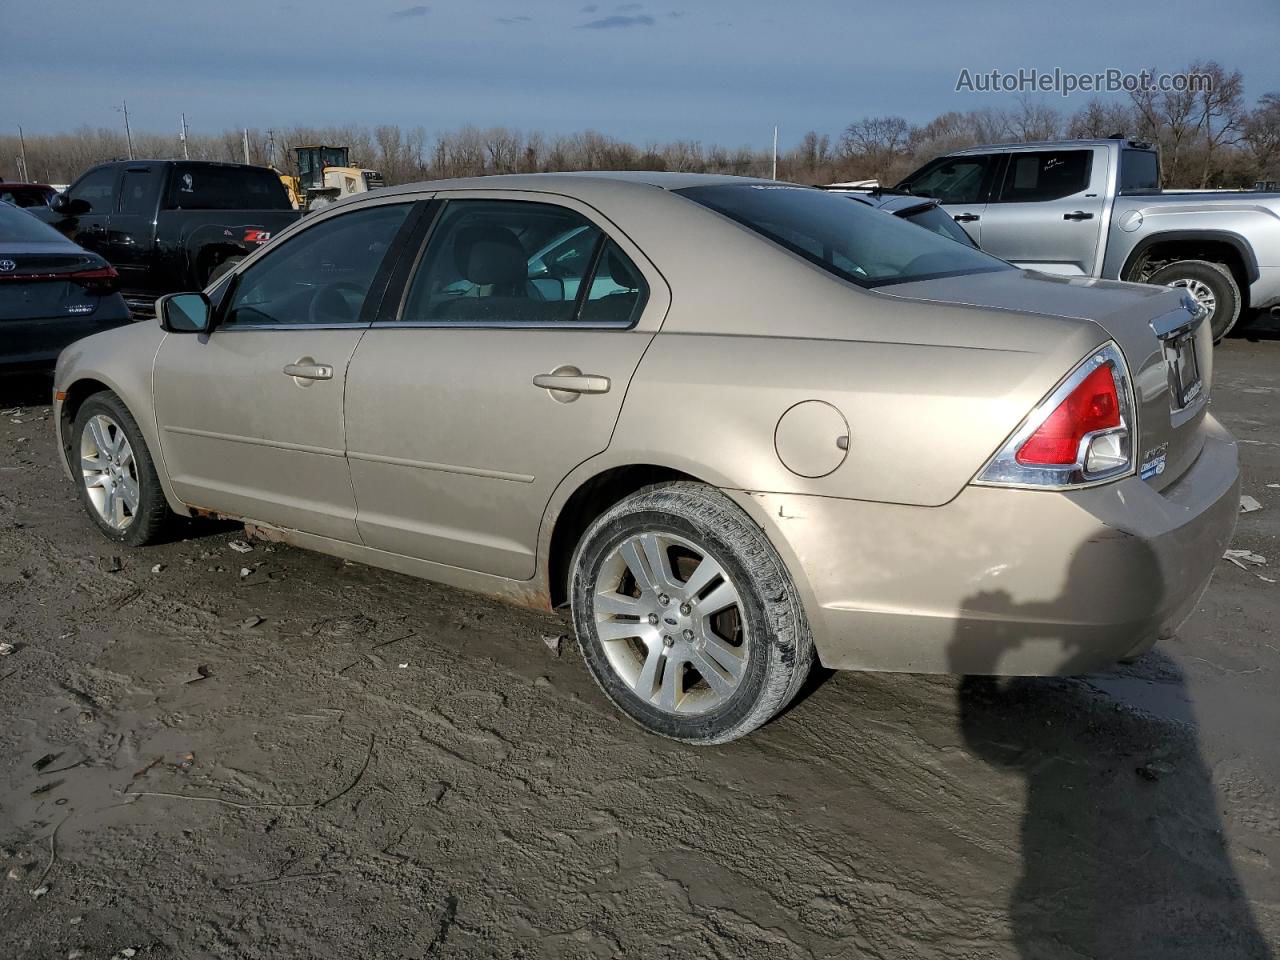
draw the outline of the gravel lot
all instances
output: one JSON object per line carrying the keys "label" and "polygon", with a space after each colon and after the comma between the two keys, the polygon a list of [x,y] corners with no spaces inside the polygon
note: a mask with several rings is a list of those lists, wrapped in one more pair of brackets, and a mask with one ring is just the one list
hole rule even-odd
{"label": "gravel lot", "polygon": [[[189,539],[134,553],[110,546],[87,521],[55,461],[48,406],[27,405],[0,418],[0,638],[16,647],[0,660],[0,878],[0,958],[624,957],[1263,958],[1280,934],[1280,520],[1280,339],[1231,340],[1219,350],[1214,410],[1242,442],[1245,488],[1264,508],[1241,517],[1235,543],[1269,559],[1245,570],[1225,562],[1183,633],[1133,665],[1086,679],[991,681],[887,675],[818,675],[792,710],[742,742],[699,751],[647,737],[608,707],[567,641],[558,655],[543,640],[569,631],[563,620],[356,565],[261,542],[240,554],[237,528],[192,529]],[[44,388],[12,383],[0,392],[2,407],[42,403]]]}

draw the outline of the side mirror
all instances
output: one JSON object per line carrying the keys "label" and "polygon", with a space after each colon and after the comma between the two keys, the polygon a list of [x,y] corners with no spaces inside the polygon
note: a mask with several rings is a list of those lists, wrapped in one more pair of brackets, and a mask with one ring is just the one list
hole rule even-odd
{"label": "side mirror", "polygon": [[211,329],[213,313],[211,302],[205,294],[198,292],[163,295],[156,302],[156,312],[163,330],[173,333],[207,333]]}

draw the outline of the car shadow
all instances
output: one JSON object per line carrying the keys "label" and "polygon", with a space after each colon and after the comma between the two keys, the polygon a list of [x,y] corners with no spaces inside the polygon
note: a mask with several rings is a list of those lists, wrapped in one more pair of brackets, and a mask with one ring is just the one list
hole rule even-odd
{"label": "car shadow", "polygon": [[1254,343],[1263,341],[1280,340],[1280,318],[1276,317],[1268,312],[1259,312],[1256,316],[1250,319],[1247,325],[1240,325],[1231,333],[1230,337],[1243,339]]}
{"label": "car shadow", "polygon": [[[1141,658],[1141,671],[1163,685],[1163,699],[1183,704],[1182,716],[1157,716],[1117,702],[1084,679],[992,677],[1003,657],[1030,644],[1055,638],[1054,616],[1065,599],[1099,589],[1100,571],[1079,553],[1072,565],[1060,599],[1020,604],[1005,591],[984,591],[967,598],[963,607],[987,620],[982,630],[959,626],[950,648],[951,663],[979,673],[966,676],[958,684],[958,721],[967,749],[995,768],[1019,773],[1025,781],[1026,801],[1021,828],[1021,873],[1012,894],[1009,912],[1016,946],[1023,958],[1117,960],[1225,957],[1271,958],[1226,848],[1211,774],[1200,753],[1197,726],[1179,666],[1157,649]],[[1138,548],[1139,565],[1119,588],[1158,595],[1163,582],[1157,558],[1147,548]],[[1062,643],[1067,673],[1083,661],[1084,650]]]}

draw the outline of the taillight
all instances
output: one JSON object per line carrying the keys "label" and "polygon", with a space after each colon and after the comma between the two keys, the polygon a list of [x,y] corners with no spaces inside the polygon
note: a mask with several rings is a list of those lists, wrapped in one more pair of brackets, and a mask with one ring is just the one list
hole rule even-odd
{"label": "taillight", "polygon": [[119,287],[119,276],[116,270],[110,266],[74,272],[61,278],[74,282],[83,287],[86,291],[94,294],[103,295],[115,292]]}
{"label": "taillight", "polygon": [[1086,358],[1030,415],[979,475],[976,482],[1003,485],[1066,487],[1091,484],[1111,480],[1133,471],[1133,406],[1127,369],[1122,355],[1114,343],[1109,343]]}

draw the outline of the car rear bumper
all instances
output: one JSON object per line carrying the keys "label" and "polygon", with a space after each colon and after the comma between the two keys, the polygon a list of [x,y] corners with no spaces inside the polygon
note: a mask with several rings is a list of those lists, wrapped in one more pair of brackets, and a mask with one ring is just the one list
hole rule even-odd
{"label": "car rear bumper", "polygon": [[53,367],[60,352],[71,343],[88,336],[131,323],[130,313],[118,296],[115,301],[102,305],[94,312],[89,314],[48,318],[14,319],[0,321],[0,370],[21,370]]}
{"label": "car rear bumper", "polygon": [[1158,493],[1136,476],[1097,488],[1067,493],[971,487],[942,507],[918,507],[823,498],[727,491],[763,525],[796,576],[822,664],[834,668],[935,673],[1049,675],[1085,673],[1138,654],[1177,629],[1194,608],[1234,530],[1240,500],[1236,444],[1214,419],[1206,418],[1204,450],[1180,479]]}

